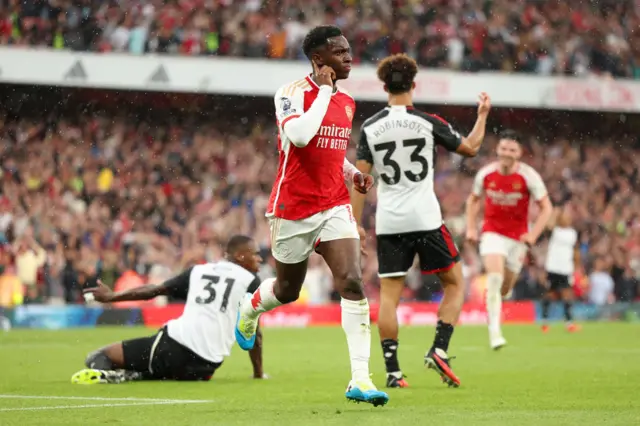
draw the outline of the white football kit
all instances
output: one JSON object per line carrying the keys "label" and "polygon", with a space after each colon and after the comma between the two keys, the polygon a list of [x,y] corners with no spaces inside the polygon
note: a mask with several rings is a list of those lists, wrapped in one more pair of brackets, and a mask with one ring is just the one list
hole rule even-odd
{"label": "white football kit", "polygon": [[417,110],[409,106],[389,106],[363,123],[356,159],[366,161],[374,166],[380,177],[377,190],[378,199],[376,215],[376,227],[379,273],[380,277],[397,277],[406,275],[416,255],[420,258],[421,269],[423,273],[443,272],[453,267],[459,259],[459,254],[449,230],[444,225],[440,207],[434,188],[434,172],[437,145],[443,146],[447,151],[456,151],[462,140],[460,135],[443,119]]}
{"label": "white football kit", "polygon": [[577,231],[570,227],[555,227],[552,232],[548,246],[548,250],[545,264],[545,268],[547,272],[568,276],[573,274],[575,266],[574,263],[574,252],[578,237]]}
{"label": "white football kit", "polygon": [[174,278],[175,282],[173,294],[186,296],[186,302],[183,314],[178,318],[167,322],[167,334],[174,340],[192,351],[204,359],[216,363],[222,362],[225,356],[229,356],[231,348],[235,340],[234,333],[235,323],[239,304],[247,293],[252,293],[259,287],[260,281],[255,275],[238,265],[227,261],[214,262],[192,267]]}

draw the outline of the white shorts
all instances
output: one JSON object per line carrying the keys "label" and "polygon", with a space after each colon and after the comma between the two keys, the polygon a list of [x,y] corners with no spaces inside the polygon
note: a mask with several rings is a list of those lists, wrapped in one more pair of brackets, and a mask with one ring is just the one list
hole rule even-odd
{"label": "white shorts", "polygon": [[479,248],[481,257],[491,254],[499,254],[505,258],[505,265],[507,269],[517,274],[521,271],[523,265],[527,250],[526,244],[508,237],[496,233],[488,232],[481,235]]}
{"label": "white shorts", "polygon": [[300,263],[309,257],[317,245],[321,242],[343,239],[359,239],[359,235],[356,222],[353,216],[350,205],[341,205],[318,213],[305,219],[297,220],[291,220],[275,217],[270,218],[272,256],[281,263],[290,264]]}

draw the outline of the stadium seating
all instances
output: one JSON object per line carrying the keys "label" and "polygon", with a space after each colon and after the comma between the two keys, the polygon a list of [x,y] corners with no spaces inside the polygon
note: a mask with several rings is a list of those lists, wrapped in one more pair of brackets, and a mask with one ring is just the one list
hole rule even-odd
{"label": "stadium seating", "polygon": [[[184,110],[209,107],[199,95],[168,98],[149,94],[128,96],[122,109],[88,113],[81,106],[97,97],[78,90],[69,104],[74,112],[47,109],[46,119],[28,117],[8,106],[0,123],[0,244],[0,266],[7,284],[0,288],[4,305],[23,298],[14,295],[16,279],[37,274],[35,281],[23,279],[25,303],[61,299],[71,303],[80,301],[79,285],[98,275],[109,286],[126,285],[118,279],[160,281],[189,264],[221,257],[220,244],[234,232],[252,233],[267,257],[262,275],[273,274],[269,250],[269,229],[263,214],[277,164],[270,106],[254,98],[251,114],[243,113],[242,124],[230,129],[227,116],[203,124],[196,113],[174,122],[150,113],[140,116],[140,109],[169,105]],[[0,16],[0,43],[16,47],[131,54],[206,55],[280,59],[303,59],[299,43],[309,27],[322,23],[340,25],[351,42],[355,63],[371,63],[391,53],[408,52],[424,67],[476,71],[516,72],[547,75],[597,75],[640,78],[640,16],[632,2],[612,0],[593,3],[573,1],[516,2],[505,0],[488,2],[431,0],[382,2],[317,0],[304,2],[179,0],[169,2],[124,0],[119,2],[13,2]],[[616,130],[625,116],[600,115],[598,127],[588,118],[571,116],[571,130],[556,131],[567,117],[553,113],[543,118],[501,109],[491,116],[503,124],[520,123],[532,141],[525,160],[541,171],[555,204],[571,204],[581,233],[583,268],[575,275],[577,297],[587,298],[587,277],[595,257],[604,257],[616,284],[615,298],[626,301],[640,296],[640,180],[633,160],[640,152],[636,141]],[[436,185],[447,221],[461,247],[465,248],[463,208],[473,173],[491,158],[495,141],[490,135],[480,157],[460,164],[460,160],[443,152],[438,159]],[[597,79],[598,93],[588,90],[595,79],[581,80],[580,95],[571,96],[572,84],[547,85],[536,98],[537,106],[579,107],[635,108],[634,89],[627,86],[613,97],[606,79]],[[546,238],[532,251],[514,297],[525,299],[539,296]],[[330,300],[330,277],[322,262],[313,260],[304,299],[312,304]],[[433,277],[410,274],[406,299],[436,299],[438,286]],[[476,251],[464,250],[465,273],[470,286],[468,300],[481,300],[482,285]],[[73,60],[59,77],[64,83],[95,78],[95,67]],[[364,274],[369,296],[375,301],[378,281],[375,255],[365,259]],[[46,261],[28,257],[29,270],[16,270],[17,258],[41,246],[47,251]],[[453,100],[452,82],[470,75],[460,73],[429,86],[422,96],[439,88]],[[42,92],[3,99],[5,105],[40,105]],[[164,84],[170,80],[162,65],[149,79]],[[466,125],[471,118],[455,108],[446,111]],[[366,208],[372,230],[375,199]],[[359,93],[375,79],[364,80],[360,72]],[[369,239],[369,252],[375,252],[374,239]],[[576,133],[587,127],[592,133]]]}
{"label": "stadium seating", "polygon": [[391,53],[409,52],[422,66],[440,68],[446,67],[466,71],[500,71],[543,74],[580,75],[591,73],[640,78],[640,35],[636,30],[640,25],[640,19],[635,2],[615,0],[592,2],[550,0],[533,2],[498,0],[489,2],[436,0],[427,1],[401,0],[385,2],[318,0],[307,2],[182,0],[167,2],[125,0],[117,2],[14,2],[12,7],[0,17],[0,42],[4,44],[84,51],[234,56],[301,59],[300,40],[311,26],[324,23],[340,26],[351,43],[355,62],[374,62]]}
{"label": "stadium seating", "polygon": [[[277,162],[272,140],[275,129],[258,120],[240,128],[222,130],[221,125],[171,124],[155,120],[138,120],[120,115],[95,113],[67,119],[63,118],[42,123],[24,118],[5,118],[0,126],[2,169],[0,208],[0,234],[5,244],[1,264],[6,273],[15,274],[16,249],[22,244],[43,246],[47,253],[47,262],[41,266],[36,286],[28,286],[26,301],[41,301],[53,297],[76,303],[79,299],[78,285],[96,274],[112,287],[126,270],[157,283],[190,263],[221,258],[220,244],[230,235],[239,231],[254,235],[267,256],[270,238],[264,212]],[[637,296],[637,278],[640,274],[640,196],[638,175],[632,159],[640,152],[628,143],[591,144],[559,138],[531,145],[526,161],[541,170],[555,204],[568,201],[573,208],[581,236],[585,274],[596,256],[607,257],[616,285],[616,295],[625,301]],[[473,171],[491,159],[496,137],[489,136],[480,156],[461,165],[458,158],[442,152],[438,159],[436,185],[447,221],[462,248],[464,227],[463,204],[470,188]],[[533,252],[515,295],[520,298],[534,298],[541,283],[541,267],[546,244],[544,240]],[[330,276],[321,262],[313,261],[305,297],[317,304],[330,299]],[[431,299],[435,288],[432,278],[412,274],[405,298]],[[469,300],[479,299],[472,282],[480,277],[477,258],[472,249],[464,251],[465,271],[470,285]],[[377,284],[375,255],[366,257],[364,272],[369,294],[375,301]],[[366,227],[372,230],[375,196],[364,212],[371,218]],[[263,274],[271,274],[270,260],[266,261]],[[370,238],[368,251],[375,252],[374,239]]]}

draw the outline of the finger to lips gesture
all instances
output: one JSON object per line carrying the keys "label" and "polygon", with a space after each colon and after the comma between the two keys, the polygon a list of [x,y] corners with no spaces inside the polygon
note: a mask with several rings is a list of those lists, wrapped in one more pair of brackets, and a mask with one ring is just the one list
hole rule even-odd
{"label": "finger to lips gesture", "polygon": [[312,64],[314,73],[315,81],[319,86],[326,85],[333,87],[333,82],[336,76],[335,72],[331,67],[327,66],[318,67],[315,61],[312,61]]}

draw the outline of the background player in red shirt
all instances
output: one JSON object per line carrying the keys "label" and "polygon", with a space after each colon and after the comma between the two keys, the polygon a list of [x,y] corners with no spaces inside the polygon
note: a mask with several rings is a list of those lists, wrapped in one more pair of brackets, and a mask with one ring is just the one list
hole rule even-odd
{"label": "background player in red shirt", "polygon": [[236,339],[243,349],[248,350],[253,347],[259,314],[297,300],[306,275],[308,258],[314,249],[322,255],[332,272],[335,286],[342,298],[342,325],[346,335],[351,361],[352,377],[345,395],[350,400],[383,406],[388,400],[388,395],[376,389],[370,379],[369,370],[371,335],[368,302],[363,291],[361,274],[359,233],[351,210],[349,190],[345,184],[345,177],[353,182],[356,190],[366,193],[373,184],[373,177],[360,173],[344,158],[350,140],[355,103],[350,95],[335,85],[335,81],[348,78],[352,61],[349,44],[339,28],[332,26],[319,26],[310,31],[304,39],[303,48],[313,67],[313,74],[284,86],[277,91],[274,99],[279,130],[279,168],[267,211],[270,220],[272,253],[276,261],[276,279],[265,280],[254,294],[241,305],[236,328]]}
{"label": "background player in red shirt", "polygon": [[[500,328],[502,298],[510,293],[521,270],[527,249],[534,245],[547,224],[552,213],[552,205],[541,177],[533,168],[519,161],[522,154],[522,149],[517,134],[511,130],[501,133],[497,149],[498,161],[490,164],[479,171],[475,178],[472,192],[467,201],[467,239],[474,243],[478,243],[478,232],[476,222],[480,206],[480,196],[485,195],[482,235],[480,239],[480,252],[487,275],[486,305],[488,314],[490,345],[494,349],[498,349],[506,344]],[[540,205],[540,212],[531,230],[528,225],[529,204],[532,198]]]}

